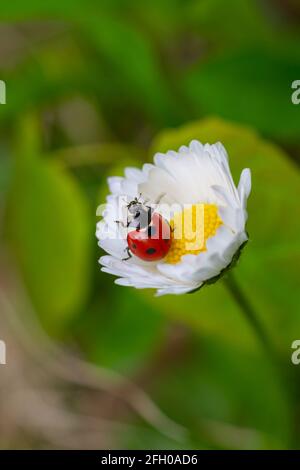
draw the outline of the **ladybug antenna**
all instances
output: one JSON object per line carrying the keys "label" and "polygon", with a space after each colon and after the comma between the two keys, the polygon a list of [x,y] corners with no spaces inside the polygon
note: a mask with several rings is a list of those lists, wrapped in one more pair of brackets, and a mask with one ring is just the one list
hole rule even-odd
{"label": "ladybug antenna", "polygon": [[138,203],[138,199],[136,198],[133,199],[133,200],[128,203],[126,207],[129,208],[134,205]]}

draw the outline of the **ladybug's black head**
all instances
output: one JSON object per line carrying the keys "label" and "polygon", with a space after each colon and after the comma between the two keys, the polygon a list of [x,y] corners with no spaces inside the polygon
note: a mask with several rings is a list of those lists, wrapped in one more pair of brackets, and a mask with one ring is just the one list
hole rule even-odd
{"label": "ladybug's black head", "polygon": [[149,207],[143,204],[136,199],[135,199],[128,204],[128,209],[130,222],[130,226],[134,226],[138,228],[143,228],[148,226],[151,220],[152,209]]}

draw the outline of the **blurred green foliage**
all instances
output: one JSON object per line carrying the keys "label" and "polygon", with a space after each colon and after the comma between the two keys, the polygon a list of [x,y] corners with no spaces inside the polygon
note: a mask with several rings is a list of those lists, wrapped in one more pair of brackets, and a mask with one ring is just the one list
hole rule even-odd
{"label": "blurred green foliage", "polygon": [[[7,104],[0,106],[0,144],[1,238],[2,250],[8,250],[18,268],[42,324],[52,336],[67,344],[75,344],[86,358],[96,364],[114,369],[138,381],[169,416],[188,429],[188,438],[183,442],[173,441],[131,419],[137,430],[117,437],[120,446],[135,448],[299,448],[299,395],[299,375],[290,364],[291,342],[300,335],[299,298],[299,221],[297,217],[299,192],[300,108],[291,103],[291,82],[300,78],[299,28],[300,12],[293,2],[238,0],[157,0],[142,3],[134,0],[23,2],[16,0],[1,5],[0,44],[0,78],[7,82]],[[96,209],[107,193],[106,176],[121,173],[125,165],[141,165],[152,158],[154,152],[177,148],[193,139],[213,143],[220,140],[228,150],[235,180],[244,167],[250,167],[253,175],[253,189],[249,204],[249,225],[250,241],[234,274],[238,285],[268,333],[278,353],[278,363],[270,359],[243,311],[223,282],[186,296],[155,298],[151,292],[123,288],[113,284],[113,278],[101,272],[97,263],[100,253],[95,240]]]}

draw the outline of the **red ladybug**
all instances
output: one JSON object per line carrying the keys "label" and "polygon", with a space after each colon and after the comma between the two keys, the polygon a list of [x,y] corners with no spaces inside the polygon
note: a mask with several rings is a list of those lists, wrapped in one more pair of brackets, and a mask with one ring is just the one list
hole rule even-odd
{"label": "red ladybug", "polygon": [[171,245],[171,229],[168,221],[150,207],[145,205],[136,198],[128,204],[128,210],[129,214],[128,218],[127,227],[133,227],[136,229],[129,232],[127,236],[127,241],[128,245],[126,249],[128,256],[124,260],[131,258],[132,254],[145,261],[157,261],[164,258],[167,254]]}

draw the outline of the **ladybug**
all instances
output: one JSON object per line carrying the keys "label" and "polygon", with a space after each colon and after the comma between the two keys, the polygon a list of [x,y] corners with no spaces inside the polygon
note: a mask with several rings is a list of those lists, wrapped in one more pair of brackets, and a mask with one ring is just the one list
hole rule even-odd
{"label": "ladybug", "polygon": [[134,229],[127,234],[127,244],[126,251],[128,256],[122,260],[129,260],[132,256],[132,254],[145,261],[157,261],[164,258],[167,254],[171,245],[171,229],[168,221],[151,207],[140,202],[138,198],[136,198],[128,204],[128,218],[127,227],[133,227]]}

